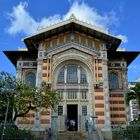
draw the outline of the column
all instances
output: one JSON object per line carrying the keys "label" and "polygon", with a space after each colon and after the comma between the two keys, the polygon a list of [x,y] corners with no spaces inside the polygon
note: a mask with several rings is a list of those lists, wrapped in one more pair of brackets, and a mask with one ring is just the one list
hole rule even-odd
{"label": "column", "polygon": [[[122,68],[122,81],[123,87],[124,97],[124,101],[125,99],[125,94],[127,91],[128,85],[127,72],[127,67],[123,67],[125,68]],[[126,113],[126,115],[127,121],[126,119],[127,125],[131,120],[130,110],[131,111],[130,109],[131,108],[125,105],[126,111],[125,109]],[[125,63],[125,65],[126,65],[126,64]]]}
{"label": "column", "polygon": [[74,34],[72,30],[71,35],[71,37],[70,41],[73,42],[74,42]]}
{"label": "column", "polygon": [[80,84],[80,66],[78,66],[77,71],[78,80],[78,84]]}
{"label": "column", "polygon": [[105,130],[110,130],[111,128],[111,124],[110,111],[109,96],[109,91],[108,76],[108,70],[107,59],[103,59],[103,67],[102,65],[103,69],[102,72],[103,70],[103,84],[104,98],[104,102],[105,108],[104,106],[105,110],[104,109],[105,116]]}
{"label": "column", "polygon": [[88,120],[89,119],[92,117],[93,113],[92,105],[93,101],[92,92],[93,94],[92,88],[91,77],[88,85],[88,97],[87,95],[88,99],[88,104],[87,111],[88,115],[87,113],[88,116]]}
{"label": "column", "polygon": [[58,124],[58,118],[56,110],[52,110],[51,119],[51,140],[57,140]]}
{"label": "column", "polygon": [[[43,60],[42,59],[38,59],[37,62],[37,68],[36,81],[36,86],[39,87],[40,87],[41,83],[42,73],[42,66]],[[36,111],[36,117],[35,124],[35,128],[38,128],[39,130],[40,124],[40,110],[39,112],[40,108],[38,107]],[[38,97],[37,93],[36,96]]]}
{"label": "column", "polygon": [[79,33],[79,42],[81,45],[81,33]]}
{"label": "column", "polygon": [[67,66],[65,64],[64,69],[64,82],[66,85],[67,81]]}
{"label": "column", "polygon": [[64,34],[64,40],[63,44],[67,43],[66,42],[66,34],[64,32],[63,36]]}
{"label": "column", "polygon": [[90,47],[88,45],[88,36],[86,34],[86,46]]}
{"label": "column", "polygon": [[16,78],[18,80],[22,80],[22,68],[21,67],[17,67]]}

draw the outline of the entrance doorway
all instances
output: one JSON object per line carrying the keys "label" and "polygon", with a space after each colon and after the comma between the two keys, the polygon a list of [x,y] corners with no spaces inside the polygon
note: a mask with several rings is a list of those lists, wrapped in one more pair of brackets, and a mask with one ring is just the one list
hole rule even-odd
{"label": "entrance doorway", "polygon": [[[70,125],[70,127],[68,128],[69,131],[77,131],[78,130],[78,105],[67,105],[67,118],[71,122],[71,121],[74,121],[75,122],[75,126],[72,126]],[[69,123],[70,124],[70,123]]]}

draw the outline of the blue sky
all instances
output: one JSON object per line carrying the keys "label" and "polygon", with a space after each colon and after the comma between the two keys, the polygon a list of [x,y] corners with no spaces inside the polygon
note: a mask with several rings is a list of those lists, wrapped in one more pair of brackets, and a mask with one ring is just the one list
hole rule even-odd
{"label": "blue sky", "polygon": [[[50,25],[66,19],[73,13],[74,13],[77,18],[84,21],[107,29],[110,33],[119,37],[124,41],[120,46],[123,50],[130,51],[140,51],[140,34],[139,36],[140,30],[140,14],[139,16],[140,11],[139,4],[140,6],[140,1],[136,0],[135,2],[130,0],[129,1],[123,0],[107,0],[109,1],[101,0],[39,0],[41,1],[35,0],[22,0],[24,1],[16,0],[11,1],[7,0],[0,0],[0,71],[4,70],[5,71],[15,74],[16,71],[14,67],[2,52],[4,50],[16,50],[20,47],[25,47],[25,44],[21,40],[21,39],[34,33],[39,29]],[[140,77],[140,56],[132,62],[132,63],[128,68],[128,81],[134,81]]]}

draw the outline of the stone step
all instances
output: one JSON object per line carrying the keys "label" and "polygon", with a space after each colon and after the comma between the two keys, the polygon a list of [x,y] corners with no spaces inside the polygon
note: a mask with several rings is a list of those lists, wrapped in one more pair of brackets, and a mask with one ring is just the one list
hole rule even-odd
{"label": "stone step", "polygon": [[[58,140],[88,140],[88,133],[87,132],[83,132],[69,131],[65,131],[63,132],[59,132],[58,135]],[[96,131],[93,131],[93,136],[94,140],[99,140],[98,135]]]}

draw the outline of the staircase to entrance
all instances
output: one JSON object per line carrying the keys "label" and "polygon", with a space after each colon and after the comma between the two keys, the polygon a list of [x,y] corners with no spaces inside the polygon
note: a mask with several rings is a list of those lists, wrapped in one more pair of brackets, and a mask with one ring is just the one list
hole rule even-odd
{"label": "staircase to entrance", "polygon": [[[58,135],[58,140],[88,140],[88,132],[84,132],[70,131],[62,131],[64,132],[59,132]],[[100,138],[102,137],[98,135],[100,134],[96,131],[93,131],[93,139],[96,140],[104,140]]]}

